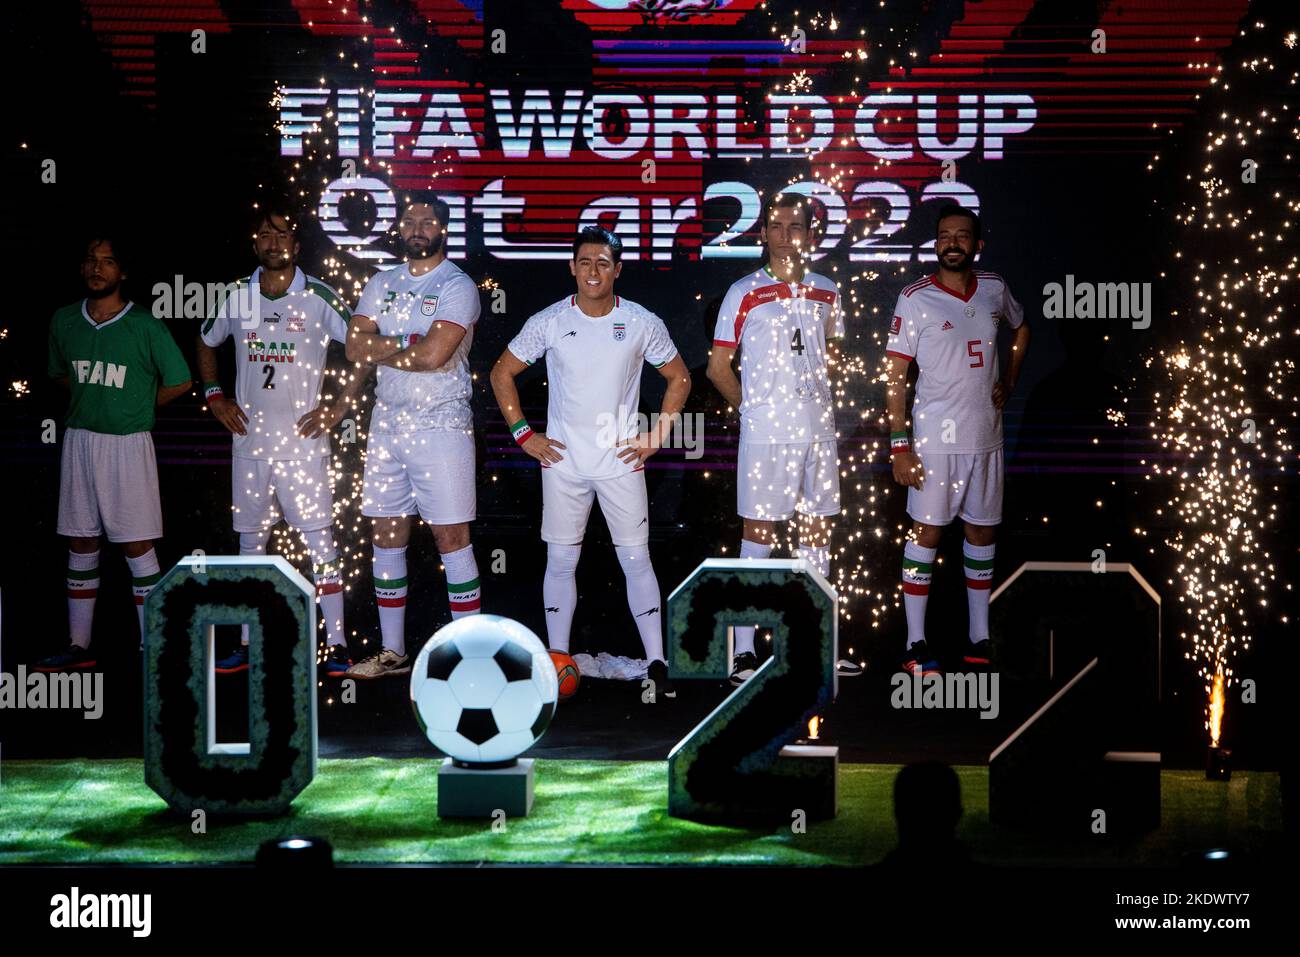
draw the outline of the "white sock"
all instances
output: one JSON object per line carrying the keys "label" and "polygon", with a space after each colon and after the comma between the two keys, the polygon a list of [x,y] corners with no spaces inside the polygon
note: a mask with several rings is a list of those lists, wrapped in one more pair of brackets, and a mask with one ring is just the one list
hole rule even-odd
{"label": "white sock", "polygon": [[925,639],[925,615],[932,573],[932,564],[937,554],[937,548],[925,548],[911,540],[905,543],[902,576],[908,635],[907,647]]}
{"label": "white sock", "polygon": [[[239,552],[240,556],[264,555],[269,537],[269,529],[256,532],[239,532]],[[241,629],[241,643],[246,647],[249,643],[249,628],[246,624]]]}
{"label": "white sock", "polygon": [[301,534],[312,556],[313,564],[313,576],[316,587],[317,600],[325,624],[328,646],[345,645],[343,619],[344,615],[342,578],[337,559],[337,553],[332,527]]}
{"label": "white sock", "polygon": [[100,581],[98,568],[100,554],[98,550],[88,553],[69,551],[68,572],[66,581],[67,589],[70,639],[72,644],[83,649],[88,648],[91,642],[94,609]]}
{"label": "white sock", "polygon": [[372,568],[380,622],[383,648],[390,650],[399,655],[405,655],[405,642],[404,631],[407,594],[407,575],[406,546],[391,548],[375,545],[373,549]]}
{"label": "white sock", "polygon": [[569,653],[571,625],[577,601],[576,572],[582,544],[571,545],[548,544],[546,568],[543,581],[543,596],[549,649]]}
{"label": "white sock", "polygon": [[449,604],[453,620],[481,612],[481,590],[478,569],[472,546],[468,545],[454,552],[440,555],[445,570]]}
{"label": "white sock", "polygon": [[148,595],[161,577],[160,568],[155,551],[151,546],[144,554],[136,558],[126,558],[132,577],[133,590],[142,642],[144,635],[144,603]]}
{"label": "white sock", "polygon": [[[734,638],[734,654],[739,655],[743,653],[754,653],[755,626],[734,626],[733,630]],[[739,557],[743,559],[748,558],[764,559],[769,557],[773,549],[773,545],[769,543],[758,543],[742,538]]]}
{"label": "white sock", "polygon": [[825,578],[829,579],[830,563],[829,546],[807,546],[800,544],[797,550],[797,555],[810,563]]}
{"label": "white sock", "polygon": [[652,566],[647,545],[632,546],[616,546],[616,553],[625,575],[628,602],[638,628],[645,652],[647,661],[664,660],[661,612],[662,600],[658,582]]}
{"label": "white sock", "polygon": [[979,546],[963,541],[964,567],[967,589],[969,620],[969,638],[972,643],[989,638],[988,624],[990,591],[993,574],[993,563],[996,545]]}

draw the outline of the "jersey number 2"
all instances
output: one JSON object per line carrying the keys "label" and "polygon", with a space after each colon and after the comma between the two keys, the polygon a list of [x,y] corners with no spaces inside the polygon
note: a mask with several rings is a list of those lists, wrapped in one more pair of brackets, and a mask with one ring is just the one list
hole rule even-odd
{"label": "jersey number 2", "polygon": [[275,367],[271,365],[264,365],[264,381],[261,388],[268,389],[275,389],[274,378]]}

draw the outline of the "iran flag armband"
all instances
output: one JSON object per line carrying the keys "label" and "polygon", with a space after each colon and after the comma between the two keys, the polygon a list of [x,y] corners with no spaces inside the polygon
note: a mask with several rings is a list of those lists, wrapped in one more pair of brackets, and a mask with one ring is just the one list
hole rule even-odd
{"label": "iran flag armband", "polygon": [[891,432],[890,443],[890,456],[911,451],[910,440],[907,431],[899,431],[897,432]]}
{"label": "iran flag armband", "polygon": [[511,433],[516,443],[522,447],[534,434],[526,420],[522,419],[510,426]]}

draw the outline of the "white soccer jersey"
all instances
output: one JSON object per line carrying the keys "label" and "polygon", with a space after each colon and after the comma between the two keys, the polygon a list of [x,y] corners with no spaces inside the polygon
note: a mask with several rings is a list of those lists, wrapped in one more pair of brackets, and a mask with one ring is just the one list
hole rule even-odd
{"label": "white soccer jersey", "polygon": [[780,281],[765,266],[733,284],[725,296],[715,325],[714,344],[739,349],[741,392],[741,441],[751,443],[801,443],[836,440],[833,401],[827,365],[827,340],[844,336],[844,326],[837,283],[822,275],[810,272],[798,283]]}
{"label": "white soccer jersey", "polygon": [[435,322],[451,322],[466,329],[464,337],[446,364],[436,371],[411,371],[379,365],[377,371],[376,401],[369,431],[405,435],[426,431],[462,431],[472,428],[472,380],[468,359],[480,307],[479,291],[472,279],[448,259],[430,271],[416,278],[405,264],[377,274],[367,282],[354,313],[371,318],[379,327],[379,335],[428,334]]}
{"label": "white soccer jersey", "polygon": [[912,412],[913,449],[920,453],[977,453],[1002,448],[1002,413],[993,405],[992,392],[1000,374],[996,343],[999,324],[1005,320],[1014,330],[1023,323],[1023,311],[1000,276],[994,273],[975,270],[968,293],[962,296],[939,284],[936,275],[912,283],[900,293],[891,323],[887,353],[917,361],[919,372]]}
{"label": "white soccer jersey", "polygon": [[237,457],[279,461],[309,459],[330,454],[328,434],[311,439],[298,435],[297,421],[319,403],[329,341],[346,342],[349,311],[335,291],[298,268],[287,291],[276,298],[260,293],[260,267],[247,279],[240,281],[202,328],[201,337],[209,347],[217,347],[229,336],[234,336],[237,368],[236,399],[248,417],[245,435],[233,435],[232,452]]}
{"label": "white soccer jersey", "polygon": [[545,434],[566,446],[562,461],[551,467],[582,479],[611,478],[639,470],[617,458],[617,443],[638,436],[638,412],[642,361],[661,368],[678,353],[661,318],[639,305],[617,297],[611,313],[600,317],[586,316],[572,295],[531,316],[507,348],[515,357],[530,364],[547,356],[548,410]]}

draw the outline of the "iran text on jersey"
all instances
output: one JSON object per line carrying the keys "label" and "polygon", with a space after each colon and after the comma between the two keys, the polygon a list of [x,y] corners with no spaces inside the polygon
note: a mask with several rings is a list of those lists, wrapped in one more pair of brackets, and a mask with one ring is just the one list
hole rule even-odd
{"label": "iran text on jersey", "polygon": [[827,341],[845,335],[838,287],[832,279],[809,271],[799,283],[779,280],[765,266],[733,284],[725,296],[715,325],[714,344],[739,349],[741,392],[741,441],[751,443],[798,443],[835,440],[834,406],[827,364]]}
{"label": "iran text on jersey", "polygon": [[993,405],[992,392],[998,377],[997,333],[1002,321],[1014,329],[1023,323],[1023,310],[998,274],[976,270],[965,294],[958,294],[940,284],[934,275],[912,283],[901,291],[892,317],[887,353],[917,362],[919,372],[912,412],[913,448],[922,453],[977,453],[1002,448],[1002,413]]}

